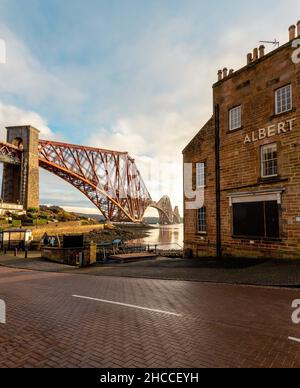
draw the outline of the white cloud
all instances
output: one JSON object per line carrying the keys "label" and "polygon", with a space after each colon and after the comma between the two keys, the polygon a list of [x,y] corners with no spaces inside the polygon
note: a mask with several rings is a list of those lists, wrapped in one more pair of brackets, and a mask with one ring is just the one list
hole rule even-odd
{"label": "white cloud", "polygon": [[[153,199],[157,200],[166,193],[172,198],[173,205],[182,204],[182,162],[181,151],[213,113],[211,85],[217,80],[217,69],[225,67],[238,69],[246,64],[246,54],[259,45],[259,40],[279,39],[283,45],[287,40],[288,26],[297,21],[295,16],[300,9],[298,0],[287,0],[284,5],[280,3],[274,4],[270,12],[255,18],[246,14],[242,15],[233,23],[225,25],[222,34],[216,33],[212,25],[211,32],[204,38],[194,35],[195,24],[187,18],[180,18],[165,20],[152,20],[144,27],[143,32],[128,43],[123,42],[109,58],[88,68],[74,64],[68,69],[58,67],[54,73],[47,70],[14,35],[2,26],[0,33],[7,41],[8,68],[0,75],[0,85],[8,93],[25,96],[30,103],[38,107],[46,102],[53,108],[69,112],[77,119],[77,109],[87,95],[91,95],[88,112],[82,119],[87,130],[82,136],[82,143],[105,148],[127,151],[136,159]],[[37,115],[38,124],[47,131],[47,122]]]}
{"label": "white cloud", "polygon": [[152,117],[140,115],[140,116],[128,118],[123,118],[118,121],[111,132],[102,129],[92,135],[89,140],[89,144],[110,149],[122,150],[127,151],[135,158],[138,167],[153,199],[158,201],[163,195],[168,195],[172,198],[173,206],[182,204],[182,170],[181,153],[186,143],[187,139],[186,133],[192,128],[196,127],[196,123],[192,123],[189,119],[175,112],[171,112],[166,114],[157,115]]}
{"label": "white cloud", "polygon": [[[274,7],[273,16],[257,19],[251,25],[243,18],[225,29],[222,36],[210,47],[203,42],[203,48],[194,40],[175,41],[180,30],[181,35],[188,36],[192,27],[184,22],[166,23],[166,28],[158,28],[153,23],[153,29],[146,30],[144,35],[140,36],[134,45],[123,47],[119,55],[123,59],[125,69],[129,68],[133,58],[138,69],[130,89],[126,91],[119,109],[120,113],[110,129],[101,128],[90,136],[89,144],[127,151],[135,158],[152,196],[157,201],[164,193],[170,196],[174,205],[178,205],[182,208],[182,150],[213,113],[212,84],[217,81],[217,72],[219,68],[228,67],[237,70],[246,65],[246,54],[259,45],[259,40],[278,38],[282,44],[287,41],[288,26],[294,22],[287,7],[279,7]],[[296,6],[300,11],[299,4],[292,0],[288,4]],[[99,120],[102,112],[95,116],[95,123]],[[274,19],[279,20],[275,26]],[[267,51],[274,48],[270,46]]]}
{"label": "white cloud", "polygon": [[5,105],[0,103],[0,140],[4,141],[6,138],[6,131],[5,129],[7,126],[30,125],[40,130],[40,137],[47,139],[54,139],[56,136],[48,126],[47,121],[43,118],[36,112],[26,111],[17,107],[9,105]]}
{"label": "white cloud", "polygon": [[6,49],[6,63],[1,65],[0,72],[0,91],[6,95],[11,96],[17,96],[30,105],[41,108],[47,104],[51,104],[51,110],[60,110],[63,105],[66,115],[74,113],[85,99],[85,95],[79,90],[64,82],[64,79],[48,69],[33,55],[30,49],[3,24],[0,24],[0,37],[5,41]]}

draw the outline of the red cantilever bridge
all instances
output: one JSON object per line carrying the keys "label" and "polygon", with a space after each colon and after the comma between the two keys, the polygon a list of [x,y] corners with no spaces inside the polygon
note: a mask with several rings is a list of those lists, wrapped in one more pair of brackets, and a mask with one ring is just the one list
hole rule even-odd
{"label": "red cantilever bridge", "polygon": [[[181,222],[178,207],[173,210],[169,197],[165,196],[158,203],[152,200],[134,160],[125,152],[120,152],[45,140],[38,140],[38,163],[40,167],[54,174],[72,185],[87,197],[99,210],[106,219],[113,222],[128,222],[141,223],[148,208],[152,207],[158,210],[161,224],[175,224]],[[0,143],[0,162],[12,165],[22,165],[24,157],[22,141],[10,143]]]}

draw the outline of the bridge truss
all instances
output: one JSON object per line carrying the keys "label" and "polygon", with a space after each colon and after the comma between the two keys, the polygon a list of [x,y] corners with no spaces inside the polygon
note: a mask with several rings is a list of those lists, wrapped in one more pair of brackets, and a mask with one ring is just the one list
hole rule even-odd
{"label": "bridge truss", "polygon": [[[181,223],[178,208],[173,211],[169,197],[165,196],[158,202],[153,202],[134,160],[125,152],[121,152],[44,140],[39,140],[38,155],[40,167],[54,174],[69,183],[87,197],[99,210],[106,219],[113,222],[128,222],[141,223],[147,208],[152,207],[158,210],[161,224],[168,224]],[[22,150],[8,143],[0,143],[0,163],[22,164]]]}

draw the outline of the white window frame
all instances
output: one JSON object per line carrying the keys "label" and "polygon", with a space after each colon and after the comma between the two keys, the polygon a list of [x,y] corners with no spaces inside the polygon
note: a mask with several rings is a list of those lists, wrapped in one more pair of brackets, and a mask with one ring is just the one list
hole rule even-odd
{"label": "white window frame", "polygon": [[[277,115],[289,112],[293,109],[293,95],[292,84],[290,84],[276,90],[275,93],[275,114]],[[279,93],[281,93],[285,90],[286,92],[289,88],[290,98],[290,107],[288,107],[287,101],[288,103],[287,94],[286,95],[286,100],[285,102],[287,107],[285,108],[287,109],[283,109],[283,104],[281,99],[280,105],[279,107],[279,102],[278,97]],[[283,99],[283,96],[280,97]]]}
{"label": "white window frame", "polygon": [[[277,143],[270,143],[272,144],[268,144],[261,146],[261,177],[264,178],[268,178],[277,177],[278,175],[278,147]],[[273,148],[271,147],[276,147],[277,157],[277,173],[275,174],[269,175],[265,175],[264,172],[264,168],[266,161],[264,158],[264,151],[269,148]],[[270,160],[271,162],[271,159]]]}
{"label": "white window frame", "polygon": [[[206,175],[205,177],[206,171],[206,164],[203,162],[199,162],[197,163],[196,164],[196,189],[200,189],[205,188],[206,184]],[[200,172],[201,174],[201,180],[200,177]],[[201,166],[201,171],[200,169]]]}
{"label": "white window frame", "polygon": [[[241,105],[239,105],[229,110],[229,130],[232,131],[236,130],[241,128],[242,124],[242,109]],[[235,114],[235,118],[234,116]]]}

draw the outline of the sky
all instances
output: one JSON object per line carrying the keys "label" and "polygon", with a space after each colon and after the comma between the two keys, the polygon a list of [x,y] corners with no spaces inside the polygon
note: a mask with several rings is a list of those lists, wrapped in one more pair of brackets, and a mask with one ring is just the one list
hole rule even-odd
{"label": "sky", "polygon": [[[236,0],[219,1],[214,0],[66,0],[0,0],[0,43],[4,41],[6,48],[6,63],[0,63],[0,138],[5,140],[5,125],[32,125],[40,129],[42,138],[129,152],[136,159],[137,165],[154,200],[158,200],[164,195],[170,195],[173,205],[182,208],[182,152],[184,148],[212,115],[212,85],[217,79],[217,70],[224,67],[238,69],[246,64],[246,54],[259,45],[259,40],[279,40],[283,45],[288,39],[288,27],[300,19],[300,0],[275,1],[271,0],[253,0],[247,3]],[[40,196],[42,204],[64,205],[67,209],[89,213],[98,211],[85,197],[66,183],[46,172],[41,171]],[[271,44],[266,51],[274,49]]]}

